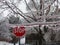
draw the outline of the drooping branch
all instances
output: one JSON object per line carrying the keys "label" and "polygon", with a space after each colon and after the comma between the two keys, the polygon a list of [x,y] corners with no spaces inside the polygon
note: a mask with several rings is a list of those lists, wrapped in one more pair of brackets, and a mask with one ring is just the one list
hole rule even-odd
{"label": "drooping branch", "polygon": [[38,9],[34,1],[35,0],[32,0],[33,3],[36,10],[38,10]]}
{"label": "drooping branch", "polygon": [[[46,9],[45,8],[46,12],[45,15],[48,15],[50,11],[50,7],[52,6],[52,4],[54,4],[54,2],[57,0],[55,0],[50,5],[48,5],[48,7],[46,7]],[[46,10],[47,9],[47,10]]]}
{"label": "drooping branch", "polygon": [[45,15],[48,15],[50,11],[50,4],[48,7],[48,11],[47,9]]}
{"label": "drooping branch", "polygon": [[32,19],[32,20],[36,20],[34,18],[26,15],[18,8],[16,7],[18,6],[16,6],[12,3],[18,11],[22,13],[23,15]]}
{"label": "drooping branch", "polygon": [[29,19],[28,21],[22,14],[18,13],[20,12],[16,13],[11,7],[10,5],[9,7],[9,5],[6,1],[6,3],[10,9],[12,10],[14,14],[19,14],[21,16],[27,21],[30,23]]}
{"label": "drooping branch", "polygon": [[42,6],[42,0],[40,0],[40,17],[42,14],[42,10],[43,6],[42,8],[43,4]]}
{"label": "drooping branch", "polygon": [[26,5],[31,12],[33,17],[35,20],[36,22],[37,20],[35,16],[32,11],[28,5],[26,0],[24,0]]}
{"label": "drooping branch", "polygon": [[[14,14],[18,14],[24,18],[28,23],[32,23],[28,20],[27,21],[27,17],[26,19],[22,14],[18,13],[20,12],[16,13],[12,7],[6,2],[6,4],[14,13]],[[34,28],[38,33],[37,29],[38,30],[35,26]],[[16,7],[15,6],[15,8],[16,8]]]}
{"label": "drooping branch", "polygon": [[[36,10],[38,11],[39,10],[38,9],[34,1],[35,0],[32,0],[33,3]],[[39,13],[37,11],[37,15],[39,15]]]}

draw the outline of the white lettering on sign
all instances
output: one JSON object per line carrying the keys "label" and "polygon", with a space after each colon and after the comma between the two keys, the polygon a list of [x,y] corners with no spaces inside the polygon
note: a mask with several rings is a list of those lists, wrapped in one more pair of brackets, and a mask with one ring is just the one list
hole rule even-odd
{"label": "white lettering on sign", "polygon": [[15,27],[14,29],[14,33],[20,33],[24,32],[25,28],[24,30],[24,27]]}

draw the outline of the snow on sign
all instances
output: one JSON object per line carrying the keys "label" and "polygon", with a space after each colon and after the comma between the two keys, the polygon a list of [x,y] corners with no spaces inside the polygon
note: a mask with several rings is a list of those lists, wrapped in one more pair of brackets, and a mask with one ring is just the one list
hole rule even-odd
{"label": "snow on sign", "polygon": [[18,27],[19,26],[13,28],[13,33],[18,37],[20,37],[24,35],[25,33],[25,27],[24,26]]}

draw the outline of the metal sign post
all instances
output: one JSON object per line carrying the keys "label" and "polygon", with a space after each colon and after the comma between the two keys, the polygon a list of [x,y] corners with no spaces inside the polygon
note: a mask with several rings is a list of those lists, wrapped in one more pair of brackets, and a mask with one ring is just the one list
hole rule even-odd
{"label": "metal sign post", "polygon": [[18,39],[19,41],[19,45],[21,45],[20,42],[20,38]]}
{"label": "metal sign post", "polygon": [[18,26],[14,28],[13,27],[13,32],[18,38],[19,45],[21,45],[20,42],[21,37],[25,34],[25,27],[24,26],[18,27]]}

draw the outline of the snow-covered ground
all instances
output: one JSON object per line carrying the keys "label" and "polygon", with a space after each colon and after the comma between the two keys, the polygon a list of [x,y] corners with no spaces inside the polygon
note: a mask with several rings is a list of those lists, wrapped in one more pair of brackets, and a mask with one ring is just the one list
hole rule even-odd
{"label": "snow-covered ground", "polygon": [[[0,45],[14,45],[14,44],[6,42],[4,42],[0,41]],[[20,41],[21,44],[25,44],[25,38],[22,38]],[[15,44],[18,45],[19,45],[19,43]]]}
{"label": "snow-covered ground", "polygon": [[0,45],[14,45],[6,42],[0,42]]}

